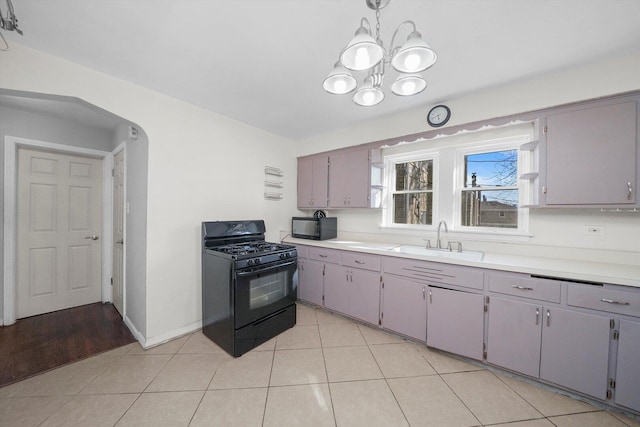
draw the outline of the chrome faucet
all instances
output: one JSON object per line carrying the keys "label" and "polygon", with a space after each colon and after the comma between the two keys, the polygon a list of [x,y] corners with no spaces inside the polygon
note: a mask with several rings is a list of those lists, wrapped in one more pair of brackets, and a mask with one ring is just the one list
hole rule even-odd
{"label": "chrome faucet", "polygon": [[439,224],[437,230],[437,248],[439,249],[443,249],[440,234],[441,234],[441,230],[443,224],[444,226],[444,231],[447,232],[448,232],[448,228],[446,223],[443,219]]}

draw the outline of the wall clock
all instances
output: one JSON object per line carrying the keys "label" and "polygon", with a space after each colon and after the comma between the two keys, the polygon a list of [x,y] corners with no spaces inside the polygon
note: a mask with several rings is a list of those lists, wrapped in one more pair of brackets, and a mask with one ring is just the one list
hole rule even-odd
{"label": "wall clock", "polygon": [[428,124],[432,127],[440,127],[447,123],[451,116],[451,110],[445,105],[435,105],[429,112],[427,118]]}

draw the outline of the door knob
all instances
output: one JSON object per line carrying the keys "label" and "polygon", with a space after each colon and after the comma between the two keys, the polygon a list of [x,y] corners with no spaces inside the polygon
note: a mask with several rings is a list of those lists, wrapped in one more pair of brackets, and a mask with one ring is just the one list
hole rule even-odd
{"label": "door knob", "polygon": [[93,236],[89,236],[85,237],[85,239],[89,239],[94,240],[94,241],[99,239],[99,236],[95,235],[91,235]]}

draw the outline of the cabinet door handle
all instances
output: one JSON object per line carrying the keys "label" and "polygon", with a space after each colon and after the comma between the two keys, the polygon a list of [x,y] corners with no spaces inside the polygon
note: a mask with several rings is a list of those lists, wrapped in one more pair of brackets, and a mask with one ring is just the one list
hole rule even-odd
{"label": "cabinet door handle", "polygon": [[432,292],[433,291],[429,290],[429,303],[432,303]]}
{"label": "cabinet door handle", "polygon": [[355,263],[360,264],[365,264],[365,261],[357,260],[355,260]]}
{"label": "cabinet door handle", "polygon": [[427,288],[423,287],[423,300],[426,300],[426,289]]}
{"label": "cabinet door handle", "polygon": [[627,199],[630,200],[632,199],[633,189],[632,184],[633,183],[629,182],[627,183],[628,193]]}
{"label": "cabinet door handle", "polygon": [[550,327],[550,310],[547,310],[546,317],[547,315],[547,327]]}
{"label": "cabinet door handle", "polygon": [[539,316],[540,312],[539,308],[536,308],[536,317],[535,324],[538,325],[539,323]]}
{"label": "cabinet door handle", "polygon": [[512,285],[512,288],[523,290],[528,290],[526,291],[534,290],[533,288],[519,285]]}
{"label": "cabinet door handle", "polygon": [[601,298],[600,301],[611,304],[622,305],[629,305],[631,304],[627,301],[619,301],[613,300],[606,298]]}

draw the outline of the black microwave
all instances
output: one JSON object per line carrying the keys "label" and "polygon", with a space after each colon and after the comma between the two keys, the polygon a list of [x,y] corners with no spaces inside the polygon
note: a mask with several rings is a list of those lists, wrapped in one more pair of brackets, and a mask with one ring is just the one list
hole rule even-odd
{"label": "black microwave", "polygon": [[337,217],[331,217],[317,218],[313,217],[292,217],[292,237],[299,238],[317,240],[325,240],[337,237]]}

